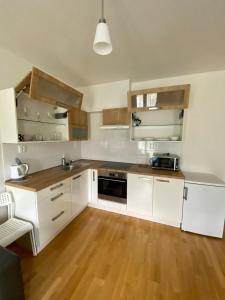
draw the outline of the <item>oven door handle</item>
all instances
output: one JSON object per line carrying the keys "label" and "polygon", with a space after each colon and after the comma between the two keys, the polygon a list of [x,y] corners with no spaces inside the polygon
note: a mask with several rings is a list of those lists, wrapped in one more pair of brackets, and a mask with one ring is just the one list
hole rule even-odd
{"label": "oven door handle", "polygon": [[123,180],[115,179],[107,178],[103,177],[105,178],[99,177],[98,176],[98,180],[112,181],[117,182],[126,183],[127,181],[128,180]]}

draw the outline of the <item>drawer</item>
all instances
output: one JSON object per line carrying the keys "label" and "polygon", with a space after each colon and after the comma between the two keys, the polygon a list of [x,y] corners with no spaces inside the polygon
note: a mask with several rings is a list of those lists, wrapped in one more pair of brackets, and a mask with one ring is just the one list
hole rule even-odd
{"label": "drawer", "polygon": [[40,199],[50,197],[56,195],[66,188],[70,188],[70,178],[67,179],[62,181],[61,181],[46,188],[38,192],[37,195],[38,199]]}
{"label": "drawer", "polygon": [[38,205],[38,213],[39,215],[43,215],[47,214],[48,216],[48,213],[63,208],[65,204],[65,202],[67,202],[71,203],[71,187],[66,185],[66,186],[58,190],[53,194],[45,198],[38,197],[37,201]]}
{"label": "drawer", "polygon": [[52,219],[42,221],[39,230],[39,234],[40,246],[42,246],[54,238],[58,231],[67,223],[71,216],[70,209],[71,208],[69,208],[58,212]]}
{"label": "drawer", "polygon": [[57,199],[58,201],[51,203],[44,208],[43,206],[39,206],[38,208],[39,228],[39,233],[40,243],[41,245],[52,239],[54,236],[66,222],[68,222],[71,217],[71,206],[70,193],[65,193],[64,195]]}

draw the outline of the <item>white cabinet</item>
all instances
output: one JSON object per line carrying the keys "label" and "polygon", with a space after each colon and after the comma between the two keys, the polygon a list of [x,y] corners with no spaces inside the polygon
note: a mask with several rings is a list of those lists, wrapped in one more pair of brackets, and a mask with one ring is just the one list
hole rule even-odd
{"label": "white cabinet", "polygon": [[80,212],[84,210],[84,209],[88,204],[89,195],[88,190],[88,170],[85,171],[79,174],[75,175],[71,178],[71,193],[72,211],[72,215],[75,216],[79,214]]}
{"label": "white cabinet", "polygon": [[[93,194],[97,196],[97,170],[93,170],[91,174],[89,169],[80,173],[37,192],[34,192],[18,188],[7,186],[7,190],[12,191],[15,202],[15,214],[16,216],[32,222],[35,228],[35,237],[38,251],[39,253],[63,228],[88,205],[91,193],[91,188],[93,187]],[[93,186],[89,181],[89,174],[92,175]]]}
{"label": "white cabinet", "polygon": [[34,226],[35,230],[35,236],[37,247],[38,253],[62,230],[66,224],[70,222],[72,214],[71,211],[71,189],[70,178],[37,192],[34,192],[22,189],[7,186],[7,190],[12,192],[15,203],[15,214],[16,216],[32,222]]}
{"label": "white cabinet", "polygon": [[98,171],[94,169],[89,169],[89,190],[90,188],[89,199],[90,205],[97,205],[98,201]]}
{"label": "white cabinet", "polygon": [[37,205],[39,225],[38,229],[39,233],[40,246],[42,247],[46,245],[60,230],[71,218],[71,197],[70,186],[68,183],[65,187],[61,188],[56,191],[51,195],[45,198],[37,197]]}
{"label": "white cabinet", "polygon": [[183,195],[184,185],[184,180],[180,179],[169,178],[163,177],[154,177],[153,201],[153,217],[157,219],[160,222],[176,226],[180,226],[181,221],[182,217]]}
{"label": "white cabinet", "polygon": [[131,213],[135,214],[148,218],[152,216],[152,208],[153,202],[152,198],[153,186],[153,177],[151,176],[140,175],[134,174],[128,174],[127,191],[127,211]]}
{"label": "white cabinet", "polygon": [[16,108],[15,91],[12,87],[8,89],[2,90],[0,92],[0,122],[1,138],[1,142],[13,143],[17,143],[18,141],[18,136],[17,117]]}

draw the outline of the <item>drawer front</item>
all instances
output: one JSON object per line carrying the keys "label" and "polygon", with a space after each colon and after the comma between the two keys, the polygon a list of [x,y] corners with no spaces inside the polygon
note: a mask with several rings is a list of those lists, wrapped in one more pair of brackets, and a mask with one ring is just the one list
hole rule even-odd
{"label": "drawer front", "polygon": [[59,194],[62,190],[64,190],[68,188],[70,188],[70,178],[63,181],[61,181],[42,190],[37,193],[38,199],[42,199],[45,198]]}
{"label": "drawer front", "polygon": [[65,204],[65,202],[70,202],[71,204],[71,190],[70,186],[65,186],[65,187],[59,190],[55,193],[45,198],[39,198],[38,196],[38,210],[39,216],[42,215],[47,215],[47,217],[50,212],[55,212],[56,209],[56,211],[59,209],[63,208]]}
{"label": "drawer front", "polygon": [[55,234],[71,217],[71,195],[70,190],[64,190],[55,196],[49,197],[46,199],[38,199],[38,210],[39,226],[39,230],[40,244],[45,243],[53,238]]}
{"label": "drawer front", "polygon": [[70,208],[69,207],[59,211],[55,215],[48,219],[42,220],[41,225],[40,223],[39,234],[40,244],[41,246],[51,240],[65,223],[68,221],[71,216]]}

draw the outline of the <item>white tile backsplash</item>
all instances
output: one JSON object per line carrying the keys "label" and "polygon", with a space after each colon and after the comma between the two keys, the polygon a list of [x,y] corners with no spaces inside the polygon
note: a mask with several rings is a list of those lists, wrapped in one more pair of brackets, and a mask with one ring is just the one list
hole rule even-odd
{"label": "white tile backsplash", "polygon": [[158,142],[140,141],[136,142],[126,141],[128,140],[123,141],[117,135],[117,139],[110,138],[110,133],[108,138],[101,141],[97,140],[85,141],[81,143],[81,152],[82,158],[86,158],[99,160],[116,161],[132,163],[148,163],[149,157],[155,152],[167,152],[175,154],[181,156],[182,152],[182,143]]}
{"label": "white tile backsplash", "polygon": [[31,173],[59,165],[62,155],[65,154],[66,158],[75,160],[82,158],[101,160],[134,163],[148,163],[149,157],[155,152],[168,152],[179,155],[181,156],[182,150],[182,143],[159,142],[143,141],[130,141],[129,130],[103,130],[97,140],[92,140],[80,142],[64,142],[24,144],[27,151],[23,153],[18,153],[18,145],[14,144],[3,144],[4,166],[2,167],[6,179],[10,178],[10,167],[15,161],[15,157],[19,157],[24,162],[28,163],[30,167],[29,173]]}

